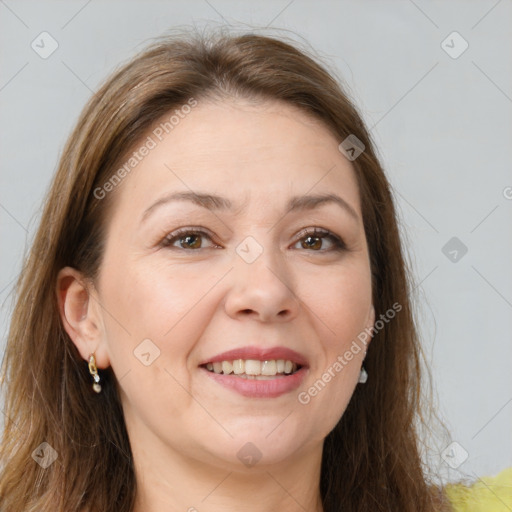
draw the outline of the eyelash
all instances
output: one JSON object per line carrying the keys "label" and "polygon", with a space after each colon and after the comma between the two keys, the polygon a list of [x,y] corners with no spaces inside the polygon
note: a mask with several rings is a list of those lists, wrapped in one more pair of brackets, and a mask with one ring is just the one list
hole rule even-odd
{"label": "eyelash", "polygon": [[[300,238],[295,243],[299,242],[308,237],[324,239],[328,239],[332,241],[333,247],[329,249],[312,250],[312,252],[317,252],[322,253],[335,251],[340,252],[346,251],[348,250],[344,241],[339,237],[327,230],[314,227],[316,228],[306,228],[299,233]],[[212,238],[209,233],[201,229],[187,228],[182,228],[169,234],[161,241],[160,246],[169,249],[178,249],[191,252],[192,251],[197,251],[202,248],[196,249],[191,249],[176,247],[171,246],[175,241],[185,237],[185,235],[204,236],[213,242]]]}

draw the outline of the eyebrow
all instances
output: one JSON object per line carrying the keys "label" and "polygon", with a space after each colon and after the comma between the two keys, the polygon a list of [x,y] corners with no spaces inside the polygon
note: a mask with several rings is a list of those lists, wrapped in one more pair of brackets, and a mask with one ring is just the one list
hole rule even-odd
{"label": "eyebrow", "polygon": [[[178,192],[167,195],[158,200],[143,212],[141,223],[145,221],[155,209],[163,205],[175,201],[188,201],[207,209],[216,211],[221,210],[234,210],[233,203],[227,198],[216,195],[188,191],[190,192]],[[311,210],[325,204],[333,203],[338,205],[354,219],[359,222],[359,216],[352,206],[341,197],[335,194],[330,193],[322,194],[297,196],[290,198],[286,207],[286,212],[297,211]],[[237,210],[240,211],[245,207],[245,203]]]}

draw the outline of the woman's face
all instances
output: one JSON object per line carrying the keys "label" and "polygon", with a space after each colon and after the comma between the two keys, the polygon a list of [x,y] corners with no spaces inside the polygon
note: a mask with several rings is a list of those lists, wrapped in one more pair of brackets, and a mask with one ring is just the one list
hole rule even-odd
{"label": "woman's face", "polygon": [[[150,148],[115,190],[114,210],[108,220],[106,245],[96,291],[101,310],[100,368],[110,364],[118,380],[127,427],[134,448],[229,467],[247,465],[248,457],[259,464],[276,464],[321,449],[322,441],[340,419],[355,389],[365,350],[353,350],[350,362],[344,356],[360,333],[374,324],[370,269],[356,178],[351,164],[337,148],[340,142],[319,122],[292,107],[275,102],[256,103],[230,101],[221,103],[199,103],[167,133],[156,127],[143,142]],[[219,359],[229,362],[223,366],[228,372],[231,360],[252,360],[232,365],[247,374],[281,372],[263,379],[217,374],[222,364],[206,365]],[[288,359],[303,366],[296,374],[285,376],[291,365],[277,361]],[[340,201],[316,201],[315,196],[339,196]],[[238,349],[240,353],[221,355]]]}

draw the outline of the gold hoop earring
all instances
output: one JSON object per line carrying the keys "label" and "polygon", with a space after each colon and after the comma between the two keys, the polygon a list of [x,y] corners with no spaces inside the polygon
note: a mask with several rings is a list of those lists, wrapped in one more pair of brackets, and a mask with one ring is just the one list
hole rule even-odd
{"label": "gold hoop earring", "polygon": [[90,374],[93,376],[94,382],[92,386],[93,390],[97,393],[100,393],[102,388],[100,384],[99,385],[100,378],[96,365],[95,357],[94,354],[90,354],[89,358],[89,362],[88,365]]}

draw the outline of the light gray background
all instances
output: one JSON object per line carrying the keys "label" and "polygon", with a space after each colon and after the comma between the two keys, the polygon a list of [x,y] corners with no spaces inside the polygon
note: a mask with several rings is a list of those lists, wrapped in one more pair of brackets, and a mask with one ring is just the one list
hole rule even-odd
{"label": "light gray background", "polygon": [[[103,78],[152,39],[175,25],[231,24],[239,28],[270,27],[289,29],[307,41],[344,79],[370,128],[395,191],[419,293],[420,323],[426,355],[432,367],[440,413],[451,430],[451,436],[469,455],[457,469],[451,469],[438,452],[431,460],[432,467],[449,479],[493,474],[512,464],[512,343],[512,187],[511,159],[512,147],[512,1],[311,1],[297,0],[242,2],[221,0],[122,2],[92,0],[59,2],[0,0],[1,73],[0,78],[0,122],[2,161],[0,179],[0,300],[2,307],[2,349],[7,333],[13,283],[22,257],[38,223],[42,199],[57,164],[61,150],[85,102]],[[42,31],[48,31],[60,46],[51,56],[44,60],[30,46]],[[454,31],[458,31],[470,47],[455,60],[440,45]],[[441,250],[454,235],[468,248],[467,254],[454,263]],[[454,52],[462,46],[453,37],[446,40]]]}

